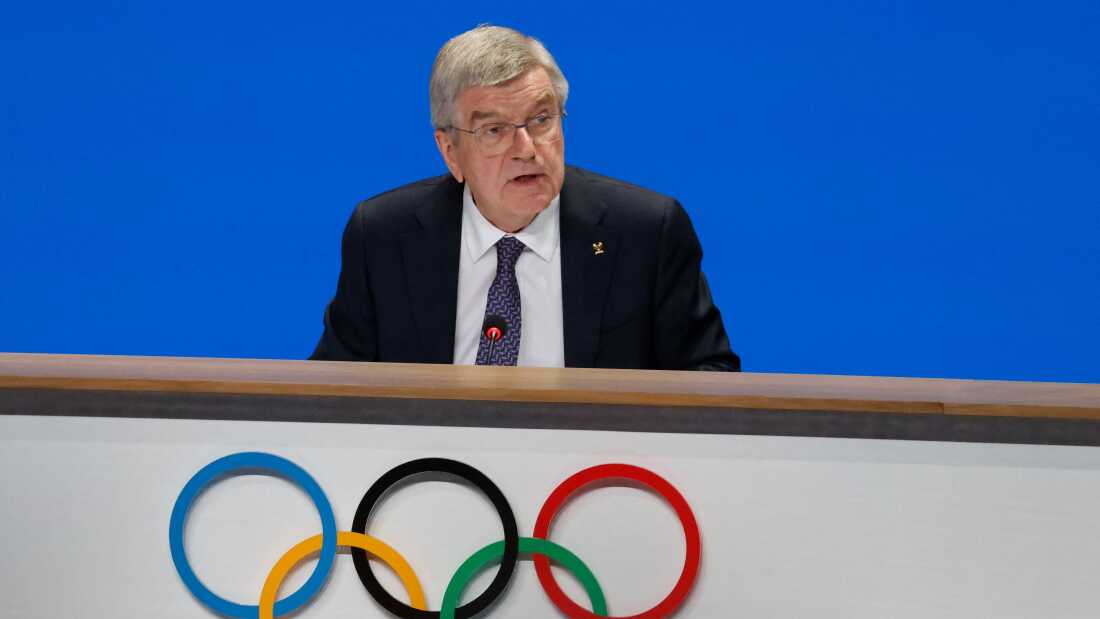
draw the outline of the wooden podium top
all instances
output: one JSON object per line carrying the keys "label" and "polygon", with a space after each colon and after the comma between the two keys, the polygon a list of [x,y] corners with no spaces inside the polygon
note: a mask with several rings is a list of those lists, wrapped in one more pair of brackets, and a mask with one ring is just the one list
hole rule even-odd
{"label": "wooden podium top", "polygon": [[[403,364],[28,354],[0,354],[0,413],[458,425],[639,431],[780,434],[1078,444],[1100,444],[1100,385],[1086,384],[737,373],[489,367]],[[1004,428],[1059,428],[1059,438],[1037,437],[1032,429],[1005,434]],[[1002,430],[968,437],[966,428],[996,427]],[[899,431],[915,425],[941,428],[931,433]],[[760,429],[759,419],[771,420]]]}

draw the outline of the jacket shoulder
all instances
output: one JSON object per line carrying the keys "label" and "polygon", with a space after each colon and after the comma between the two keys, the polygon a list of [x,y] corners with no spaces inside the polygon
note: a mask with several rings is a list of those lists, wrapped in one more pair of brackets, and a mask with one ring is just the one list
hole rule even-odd
{"label": "jacket shoulder", "polygon": [[403,185],[363,200],[357,204],[353,217],[360,222],[364,229],[390,233],[415,226],[415,215],[419,208],[435,201],[439,192],[455,182],[450,174],[439,176],[427,178]]}
{"label": "jacket shoulder", "polygon": [[618,220],[644,225],[651,224],[660,224],[673,208],[679,208],[679,204],[673,197],[618,179],[603,175],[581,168],[570,166],[569,173],[579,180],[590,197],[600,201],[608,207],[608,214]]}

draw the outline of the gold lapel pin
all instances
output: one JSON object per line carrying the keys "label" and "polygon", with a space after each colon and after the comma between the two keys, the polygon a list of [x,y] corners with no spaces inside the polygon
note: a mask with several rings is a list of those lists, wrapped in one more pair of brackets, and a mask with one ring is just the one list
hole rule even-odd
{"label": "gold lapel pin", "polygon": [[592,244],[592,248],[595,255],[600,255],[604,253],[604,245],[602,241],[598,241]]}

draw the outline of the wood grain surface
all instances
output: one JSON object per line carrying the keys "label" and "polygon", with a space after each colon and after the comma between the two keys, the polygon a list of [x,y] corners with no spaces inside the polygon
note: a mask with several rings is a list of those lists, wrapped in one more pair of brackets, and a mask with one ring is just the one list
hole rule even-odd
{"label": "wood grain surface", "polygon": [[1100,420],[1100,385],[1088,384],[774,374],[492,367],[370,363],[0,353],[0,398],[4,389],[67,390],[209,394],[332,396],[509,402],[603,404],[678,407],[709,407],[766,410],[816,410],[910,414]]}

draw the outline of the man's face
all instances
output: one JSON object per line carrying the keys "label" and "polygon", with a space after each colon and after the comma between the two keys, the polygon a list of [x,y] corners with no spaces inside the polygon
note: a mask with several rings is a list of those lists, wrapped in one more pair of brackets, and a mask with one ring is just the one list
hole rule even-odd
{"label": "man's face", "polygon": [[[560,137],[537,145],[525,129],[517,129],[507,149],[498,154],[487,155],[475,135],[453,131],[436,130],[437,145],[450,171],[459,182],[467,182],[479,211],[496,227],[508,232],[518,231],[530,223],[561,190],[564,177],[564,138]],[[522,124],[540,114],[559,115],[560,107],[549,77],[544,69],[538,67],[500,86],[469,88],[458,96],[456,126],[473,131],[488,123],[503,122]]]}

